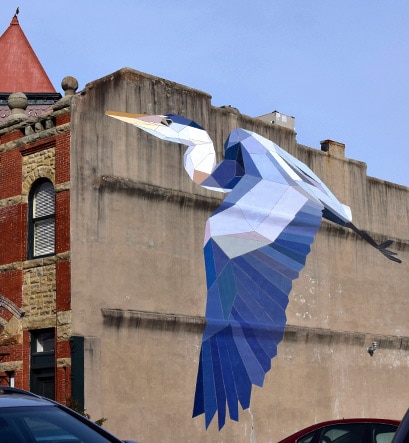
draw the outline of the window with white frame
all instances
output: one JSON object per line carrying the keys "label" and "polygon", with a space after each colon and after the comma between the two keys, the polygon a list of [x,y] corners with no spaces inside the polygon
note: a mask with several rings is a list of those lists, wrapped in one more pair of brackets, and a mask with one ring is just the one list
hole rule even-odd
{"label": "window with white frame", "polygon": [[40,179],[35,182],[31,190],[29,198],[29,223],[28,254],[29,258],[39,257],[53,254],[55,250],[55,192],[53,184],[48,179]]}

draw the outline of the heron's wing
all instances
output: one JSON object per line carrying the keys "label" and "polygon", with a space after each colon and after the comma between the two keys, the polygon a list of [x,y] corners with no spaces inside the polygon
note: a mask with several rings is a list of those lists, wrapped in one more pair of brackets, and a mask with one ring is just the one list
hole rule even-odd
{"label": "heron's wing", "polygon": [[[282,339],[286,321],[285,311],[293,280],[297,278],[304,265],[316,232],[321,223],[323,205],[311,201],[288,185],[255,177],[244,177],[207,223],[208,239],[204,249],[208,291],[206,318],[207,322],[202,341],[194,406],[193,417],[204,413],[207,428],[217,411],[219,430],[224,426],[227,407],[231,419],[238,420],[238,403],[244,409],[249,408],[252,385],[262,386],[265,375],[271,368],[271,359],[276,355],[277,346]],[[251,207],[250,202],[259,205],[256,196],[264,188],[264,202],[274,201],[267,208]],[[275,224],[278,228],[278,234],[274,232]],[[267,230],[264,225],[272,225]]]}

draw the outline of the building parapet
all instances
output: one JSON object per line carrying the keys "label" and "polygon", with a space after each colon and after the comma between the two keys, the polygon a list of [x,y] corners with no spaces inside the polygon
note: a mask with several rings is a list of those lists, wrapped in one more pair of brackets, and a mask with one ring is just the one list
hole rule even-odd
{"label": "building parapet", "polygon": [[[70,131],[70,123],[66,123],[47,129],[27,135],[22,134],[20,138],[15,139],[2,144],[0,143],[0,152],[8,151],[28,145],[33,143],[39,141]],[[28,126],[27,124],[18,128],[14,128],[7,132],[11,132]],[[0,142],[1,140],[2,130],[0,126]]]}

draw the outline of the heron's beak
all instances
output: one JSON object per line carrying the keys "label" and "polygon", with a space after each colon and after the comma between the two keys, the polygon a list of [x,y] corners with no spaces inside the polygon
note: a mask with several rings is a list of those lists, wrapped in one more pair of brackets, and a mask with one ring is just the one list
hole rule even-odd
{"label": "heron's beak", "polygon": [[162,126],[162,121],[165,116],[159,115],[136,114],[130,113],[111,111],[106,111],[105,113],[106,115],[134,125],[142,129],[155,129],[159,126]]}
{"label": "heron's beak", "polygon": [[121,112],[111,111],[106,111],[105,113],[106,115],[131,124],[138,125],[138,122],[140,118],[146,117],[146,115],[144,114],[138,114]]}
{"label": "heron's beak", "polygon": [[121,112],[111,111],[106,111],[105,114],[112,117],[117,118],[121,117],[132,118],[145,117],[148,115],[144,114],[137,114]]}

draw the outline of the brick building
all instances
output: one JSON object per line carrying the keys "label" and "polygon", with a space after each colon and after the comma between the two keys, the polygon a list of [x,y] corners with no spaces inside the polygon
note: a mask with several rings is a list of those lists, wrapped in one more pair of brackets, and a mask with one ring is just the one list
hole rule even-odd
{"label": "brick building", "polygon": [[[400,418],[408,406],[409,342],[408,264],[409,260],[409,188],[366,176],[366,164],[345,157],[345,145],[327,140],[317,150],[298,144],[293,125],[281,125],[277,114],[251,118],[230,107],[213,107],[209,94],[127,68],[91,82],[75,95],[76,80],[68,76],[62,82],[65,97],[58,97],[43,77],[32,90],[20,83],[0,83],[3,100],[0,131],[0,381],[40,392],[66,403],[71,396],[83,403],[93,418],[107,417],[106,428],[123,437],[149,442],[277,441],[295,430],[321,420],[351,416]],[[351,206],[355,223],[381,242],[391,237],[403,265],[390,262],[349,230],[323,222],[305,266],[290,295],[286,333],[262,389],[254,388],[250,410],[240,411],[239,423],[229,421],[220,433],[214,421],[206,431],[202,417],[191,418],[206,300],[206,286],[201,252],[205,221],[222,200],[219,194],[194,185],[183,169],[183,148],[164,142],[104,115],[107,110],[154,114],[169,112],[190,117],[208,130],[221,159],[223,143],[230,131],[238,126],[252,130],[272,140],[312,167],[343,203]],[[0,54],[8,54],[2,48],[26,50],[28,44],[15,17],[0,39]],[[21,80],[23,70],[2,55],[9,81]],[[30,103],[30,94],[44,95],[44,102]],[[366,351],[375,340],[379,346],[372,356]],[[36,58],[31,60],[33,68],[40,63]]]}
{"label": "brick building", "polygon": [[[71,394],[70,306],[69,217],[70,134],[69,129],[70,116],[69,101],[56,92],[20,26],[16,15],[9,26],[0,38],[0,52],[2,59],[2,75],[0,79],[0,247],[0,358],[1,364],[0,383],[29,389],[66,403]],[[64,87],[69,88],[69,78]]]}

